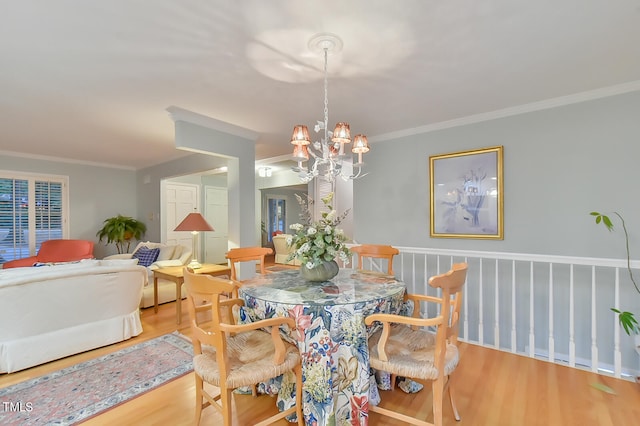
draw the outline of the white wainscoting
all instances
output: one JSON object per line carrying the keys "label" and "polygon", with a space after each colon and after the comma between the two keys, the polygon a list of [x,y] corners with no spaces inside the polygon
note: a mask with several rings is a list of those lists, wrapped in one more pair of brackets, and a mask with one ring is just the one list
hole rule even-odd
{"label": "white wainscoting", "polygon": [[[631,380],[640,374],[640,357],[634,348],[634,339],[623,332],[611,307],[640,314],[640,295],[635,290],[628,274],[626,260],[455,250],[445,250],[396,246],[401,252],[394,260],[394,274],[406,283],[409,292],[436,295],[436,291],[428,286],[429,277],[447,271],[453,263],[466,261],[469,265],[461,322],[460,339],[466,342],[577,368]],[[364,265],[366,269],[381,270],[381,263],[367,259]],[[640,281],[640,261],[631,261],[631,269]],[[436,315],[435,311],[422,314]]]}

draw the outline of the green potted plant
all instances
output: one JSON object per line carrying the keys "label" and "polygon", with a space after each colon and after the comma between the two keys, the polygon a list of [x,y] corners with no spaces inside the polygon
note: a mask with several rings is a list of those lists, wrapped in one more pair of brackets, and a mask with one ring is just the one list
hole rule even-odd
{"label": "green potted plant", "polygon": [[[626,333],[630,336],[640,334],[640,327],[634,313],[626,311],[621,311],[615,308],[610,309],[617,314],[620,324]],[[625,236],[627,263],[627,268],[629,276],[636,290],[640,295],[640,290],[634,278],[631,267],[629,244],[629,238],[624,219],[617,211],[613,213],[620,219]],[[610,232],[614,230],[614,225],[610,218],[606,215],[595,211],[590,213],[595,219],[596,224],[603,224]],[[638,347],[638,342],[636,338],[636,344]]]}
{"label": "green potted plant", "polygon": [[146,225],[142,222],[130,217],[118,214],[117,216],[106,219],[102,228],[97,232],[96,236],[98,236],[100,241],[106,238],[108,244],[115,243],[118,254],[129,252],[131,240],[134,239],[139,240],[145,233],[147,229]]}

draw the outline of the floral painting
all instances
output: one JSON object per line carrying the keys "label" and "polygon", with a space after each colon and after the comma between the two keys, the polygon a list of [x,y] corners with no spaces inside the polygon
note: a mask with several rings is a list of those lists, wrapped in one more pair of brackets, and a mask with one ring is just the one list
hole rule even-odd
{"label": "floral painting", "polygon": [[430,179],[431,183],[430,194],[430,237],[503,239],[503,205],[502,146],[466,151],[433,156],[430,157]]}

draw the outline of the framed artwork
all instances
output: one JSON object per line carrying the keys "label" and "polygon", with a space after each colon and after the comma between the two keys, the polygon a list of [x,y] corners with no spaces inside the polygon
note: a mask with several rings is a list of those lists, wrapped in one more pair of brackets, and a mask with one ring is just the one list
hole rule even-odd
{"label": "framed artwork", "polygon": [[436,238],[456,238],[503,239],[503,146],[497,146],[482,149],[430,156],[430,236]]}

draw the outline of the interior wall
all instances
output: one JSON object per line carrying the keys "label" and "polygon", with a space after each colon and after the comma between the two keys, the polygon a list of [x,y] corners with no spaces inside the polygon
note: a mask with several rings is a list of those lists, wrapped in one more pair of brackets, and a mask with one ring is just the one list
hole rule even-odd
{"label": "interior wall", "polygon": [[140,220],[145,220],[137,214],[136,199],[136,173],[132,170],[97,166],[93,164],[86,164],[47,160],[16,156],[2,153],[0,157],[0,169],[8,171],[25,172],[39,174],[69,176],[69,217],[70,239],[85,239],[95,242],[94,254],[98,259],[117,252],[113,244],[107,246],[104,241],[100,243],[95,235],[102,226],[105,219],[120,214],[133,217]]}
{"label": "interior wall", "polygon": [[[366,159],[369,175],[354,182],[354,235],[359,242],[382,243],[405,246],[595,257],[625,258],[624,237],[620,224],[616,222],[618,230],[612,233],[594,223],[590,211],[619,212],[625,217],[630,237],[632,257],[640,259],[640,229],[637,166],[640,156],[640,91],[629,93],[457,127],[373,143]],[[497,145],[504,145],[504,240],[431,238],[429,234],[430,210],[429,156],[483,148]]]}
{"label": "interior wall", "polygon": [[[640,122],[636,119],[640,106],[640,91],[630,93],[386,141],[374,142],[366,158],[368,175],[354,182],[353,237],[360,242],[387,243],[403,246],[432,247],[596,257],[624,258],[624,237],[620,229],[610,234],[594,224],[589,212],[593,210],[618,211],[625,217],[630,234],[632,257],[639,258],[640,221],[636,219],[640,201],[636,195],[637,160],[640,156]],[[121,213],[144,221],[149,228],[145,239],[160,240],[160,179],[214,169],[226,162],[221,158],[198,154],[138,171],[14,156],[3,153],[0,157],[0,168],[4,170],[69,176],[70,206],[70,237],[98,241],[95,235],[105,218]],[[442,239],[429,237],[429,193],[428,164],[430,155],[482,148],[497,145],[504,145],[504,240]],[[95,256],[100,257],[116,252],[114,247],[96,244]]]}
{"label": "interior wall", "polygon": [[[228,228],[229,248],[253,245],[257,235],[251,228],[255,215],[255,140],[258,136],[253,132],[227,125],[223,127],[228,130],[218,130],[219,121],[193,113],[181,114],[186,116],[180,119],[174,112],[173,116],[175,123],[175,143],[177,148],[188,151],[206,153],[216,157],[226,158],[227,174],[227,186],[229,219]],[[255,273],[247,266],[243,265],[239,268]]]}

